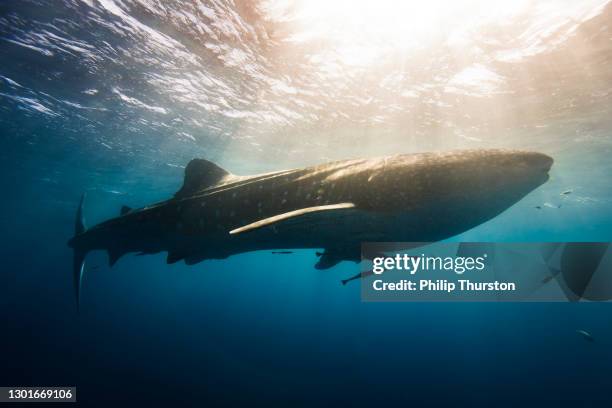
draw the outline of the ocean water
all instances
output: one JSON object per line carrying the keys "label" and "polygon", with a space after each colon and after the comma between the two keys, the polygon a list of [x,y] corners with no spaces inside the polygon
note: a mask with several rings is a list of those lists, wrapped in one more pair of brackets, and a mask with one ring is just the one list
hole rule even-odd
{"label": "ocean water", "polygon": [[[492,7],[483,1],[432,1],[425,5],[386,2],[192,1],[23,1],[0,2],[0,185],[1,269],[0,276],[0,385],[76,385],[80,406],[370,406],[389,403],[419,406],[608,406],[612,401],[612,313],[607,303],[361,303],[359,284],[342,286],[339,281],[356,273],[357,265],[346,262],[326,271],[314,270],[315,251],[301,250],[285,256],[259,251],[193,265],[166,265],[164,254],[142,257],[126,256],[110,269],[105,253],[92,253],[87,259],[79,314],[72,287],[72,252],[65,243],[73,235],[75,212],[81,192],[87,192],[85,215],[88,226],[117,215],[122,204],[136,207],[167,198],[180,188],[185,164],[195,156],[212,160],[236,174],[251,174],[349,158],[413,152],[500,147],[542,151],[555,159],[551,180],[498,217],[452,239],[470,241],[612,241],[612,5],[605,1],[526,1]],[[588,343],[575,330],[587,330],[596,340]]]}

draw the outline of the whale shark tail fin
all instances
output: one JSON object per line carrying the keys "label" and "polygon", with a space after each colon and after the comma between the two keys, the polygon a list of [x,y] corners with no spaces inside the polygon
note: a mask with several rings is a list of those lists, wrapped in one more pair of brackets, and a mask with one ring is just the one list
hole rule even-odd
{"label": "whale shark tail fin", "polygon": [[84,263],[86,252],[75,248],[73,256],[73,284],[74,286],[77,310],[78,311],[80,303],[80,289],[81,283],[84,267]]}
{"label": "whale shark tail fin", "polygon": [[[73,245],[74,250],[73,255],[73,282],[78,311],[80,300],[80,289],[84,266],[84,261],[87,253],[88,252],[77,245]],[[78,209],[76,214],[75,227],[75,236],[83,234],[86,230],[83,214],[83,206],[85,198],[85,192],[81,197]]]}

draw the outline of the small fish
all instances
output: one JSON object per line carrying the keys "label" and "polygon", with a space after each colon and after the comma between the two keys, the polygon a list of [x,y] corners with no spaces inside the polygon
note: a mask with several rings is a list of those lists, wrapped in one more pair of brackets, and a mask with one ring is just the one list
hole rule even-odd
{"label": "small fish", "polygon": [[593,336],[588,332],[584,330],[577,330],[576,332],[581,335],[584,339],[590,342],[594,342],[595,341]]}
{"label": "small fish", "polygon": [[572,190],[567,190],[563,191],[560,195],[568,195],[572,193],[574,191]]}
{"label": "small fish", "polygon": [[273,251],[270,253],[275,254],[291,254],[294,252],[292,251]]}
{"label": "small fish", "polygon": [[535,206],[536,209],[541,210],[542,208],[542,207],[538,205],[539,206]]}

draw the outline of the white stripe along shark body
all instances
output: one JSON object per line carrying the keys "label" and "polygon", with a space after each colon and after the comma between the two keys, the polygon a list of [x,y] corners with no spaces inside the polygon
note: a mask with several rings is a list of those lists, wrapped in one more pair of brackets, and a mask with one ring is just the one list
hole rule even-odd
{"label": "white stripe along shark body", "polygon": [[424,153],[332,162],[316,166],[253,176],[236,176],[207,160],[193,159],[186,168],[184,186],[169,200],[139,209],[122,208],[121,215],[86,230],[82,221],[83,199],[77,213],[75,235],[68,243],[74,250],[74,284],[78,301],[84,258],[90,250],[107,250],[111,266],[125,253],[151,254],[166,251],[168,264],[182,260],[191,265],[207,259],[218,259],[245,252],[260,250],[307,248],[324,249],[315,267],[324,270],[344,260],[359,261],[361,242],[432,242],[444,239],[468,230],[498,215],[547,180],[554,159],[540,153],[510,150],[467,150],[442,153]]}

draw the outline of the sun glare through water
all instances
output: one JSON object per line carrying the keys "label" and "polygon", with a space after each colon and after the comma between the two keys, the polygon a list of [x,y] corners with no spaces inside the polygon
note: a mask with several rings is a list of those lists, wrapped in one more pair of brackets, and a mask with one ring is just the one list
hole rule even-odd
{"label": "sun glare through water", "polygon": [[269,0],[264,7],[273,20],[283,20],[291,26],[292,34],[283,40],[291,43],[316,42],[333,49],[334,56],[339,62],[351,66],[375,64],[377,60],[390,54],[407,53],[438,45],[465,46],[464,37],[480,27],[493,24],[502,27],[514,18],[523,14],[537,15],[542,25],[571,16],[580,19],[584,10],[593,10],[593,5],[603,1],[591,0],[580,2],[559,1],[551,2],[536,2],[528,0],[502,1],[474,0],[430,0],[426,1],[366,0],[300,0],[296,2],[287,0]]}

